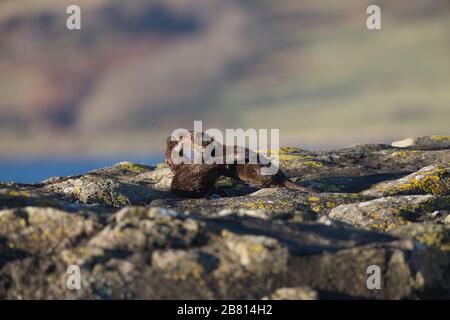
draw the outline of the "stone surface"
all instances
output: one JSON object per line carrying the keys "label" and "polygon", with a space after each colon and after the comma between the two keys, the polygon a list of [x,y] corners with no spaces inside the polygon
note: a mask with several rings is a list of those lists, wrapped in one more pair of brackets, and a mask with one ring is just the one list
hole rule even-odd
{"label": "stone surface", "polygon": [[409,138],[399,141],[393,142],[392,145],[393,147],[406,148],[422,150],[431,150],[450,149],[450,136],[424,136],[426,137]]}
{"label": "stone surface", "polygon": [[267,297],[262,298],[265,300],[316,300],[317,298],[317,292],[308,287],[295,287],[293,288],[283,288],[277,289],[274,293]]}
{"label": "stone surface", "polygon": [[450,193],[450,166],[432,165],[423,168],[418,171],[399,179],[387,182],[381,182],[370,189],[362,192],[362,194],[375,197],[389,196],[407,194],[423,194],[446,195]]}
{"label": "stone surface", "polygon": [[342,221],[365,228],[384,231],[389,231],[397,228],[400,226],[421,221],[433,220],[436,217],[432,214],[437,210],[444,209],[448,209],[450,205],[450,197],[437,197],[430,195],[409,195],[403,196],[385,197],[368,201],[351,204],[342,205],[332,209],[329,215],[330,218]]}
{"label": "stone surface", "polygon": [[[127,162],[70,177],[54,177],[36,184],[0,183],[0,298],[21,299],[68,299],[77,298],[100,299],[217,299],[297,299],[358,298],[393,299],[450,298],[450,198],[449,179],[450,149],[446,148],[444,138],[421,138],[403,149],[383,144],[358,145],[334,151],[308,151],[295,148],[280,149],[281,166],[294,181],[315,191],[308,194],[286,189],[272,188],[258,190],[233,179],[223,178],[217,182],[213,196],[202,199],[185,199],[173,196],[169,191],[172,174],[165,165],[149,166]],[[66,285],[69,265],[79,265],[81,272],[82,290],[69,290]],[[381,290],[367,289],[367,269],[372,264],[381,268]]]}

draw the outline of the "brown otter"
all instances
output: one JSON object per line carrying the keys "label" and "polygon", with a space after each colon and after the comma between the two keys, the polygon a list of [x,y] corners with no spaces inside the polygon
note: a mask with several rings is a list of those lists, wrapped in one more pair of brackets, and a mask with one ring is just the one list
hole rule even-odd
{"label": "brown otter", "polygon": [[[182,141],[181,137],[179,141],[172,141],[171,137],[167,137],[167,146],[165,155],[167,164],[174,174],[174,176],[171,186],[171,191],[176,194],[187,197],[202,197],[208,195],[214,188],[214,184],[220,176],[224,176],[239,180],[256,187],[283,187],[298,190],[304,192],[311,192],[313,191],[298,185],[291,180],[279,169],[274,175],[265,175],[261,174],[261,169],[268,166],[263,164],[269,161],[263,161],[262,155],[257,154],[245,147],[242,152],[245,158],[244,163],[238,163],[238,147],[231,148],[227,146],[218,144],[222,149],[224,158],[231,152],[233,163],[215,164],[208,164],[204,163],[200,164],[189,163],[174,164],[172,157],[173,149],[180,146],[180,143],[191,143],[195,150],[203,153],[206,146],[213,142],[213,138],[208,137],[203,133],[201,133],[201,146],[194,139],[193,131],[191,133],[189,141]],[[257,164],[249,163],[251,153],[257,158]],[[180,147],[179,153],[180,157],[186,157]]]}

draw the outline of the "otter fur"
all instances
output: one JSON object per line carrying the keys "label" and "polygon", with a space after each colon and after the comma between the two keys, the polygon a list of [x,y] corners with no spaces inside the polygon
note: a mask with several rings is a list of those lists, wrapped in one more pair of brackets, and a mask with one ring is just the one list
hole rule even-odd
{"label": "otter fur", "polygon": [[[214,164],[201,163],[203,164],[188,163],[174,164],[172,157],[172,153],[175,148],[179,148],[174,152],[179,152],[179,157],[187,157],[179,145],[183,143],[191,144],[194,150],[201,153],[204,152],[204,148],[215,140],[202,133],[200,139],[201,145],[194,138],[194,133],[191,131],[189,141],[183,141],[180,137],[180,141],[173,141],[171,137],[167,138],[165,158],[168,166],[175,175],[171,184],[171,192],[184,197],[193,197],[195,198],[207,196],[214,190],[215,183],[220,176],[226,176],[245,183],[255,187],[265,188],[270,187],[281,187],[298,190],[304,192],[313,192],[310,190],[298,185],[287,177],[280,169],[273,175],[265,175],[261,174],[261,169],[268,166],[262,163],[268,163],[268,161],[260,161],[264,158],[258,154],[252,154],[257,158],[257,163],[249,163],[252,151],[246,148],[240,150],[235,146],[232,148],[225,145],[219,146],[223,148],[223,157],[231,156],[233,160],[232,163]],[[244,163],[238,163],[238,151],[245,156]]]}

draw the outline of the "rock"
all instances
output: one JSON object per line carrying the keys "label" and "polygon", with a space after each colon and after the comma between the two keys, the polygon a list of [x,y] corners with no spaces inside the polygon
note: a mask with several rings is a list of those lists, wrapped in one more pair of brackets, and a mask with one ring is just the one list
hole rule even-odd
{"label": "rock", "polygon": [[261,298],[264,300],[317,300],[318,295],[317,291],[305,286],[306,287],[283,288],[277,289],[274,293],[269,296]]}
{"label": "rock", "polygon": [[439,165],[432,165],[421,169],[416,172],[396,180],[382,183],[376,185],[370,189],[362,192],[363,195],[377,197],[400,195],[430,194],[437,195],[450,195],[450,167]]}
{"label": "rock", "polygon": [[400,226],[419,221],[425,221],[433,218],[432,213],[437,210],[449,208],[450,198],[446,197],[437,197],[430,195],[418,195],[416,196],[402,196],[386,197],[368,201],[344,205],[333,208],[329,214],[329,218],[342,221],[368,229],[386,231],[394,230]]}
{"label": "rock", "polygon": [[14,184],[9,185],[5,185],[4,188],[0,188],[0,209],[13,208],[31,206],[39,207],[43,207],[66,208],[72,205],[70,202],[60,199],[57,195],[46,192],[39,192],[35,187],[27,188],[25,189]]}
{"label": "rock", "polygon": [[391,146],[401,148],[406,148],[420,150],[435,150],[450,149],[450,136],[423,136],[425,137],[412,138],[408,138],[404,140],[393,142]]}
{"label": "rock", "polygon": [[164,206],[182,211],[194,211],[199,214],[206,215],[212,215],[225,209],[225,213],[232,211],[236,213],[243,212],[247,213],[251,212],[269,217],[289,214],[298,218],[314,215],[321,214],[326,214],[333,208],[341,204],[352,203],[371,198],[369,198],[356,194],[329,193],[311,194],[304,193],[294,190],[290,190],[282,188],[266,188],[245,196],[229,197],[208,200],[204,199],[186,199],[182,200],[178,199],[162,201],[157,203],[158,206]]}
{"label": "rock", "polygon": [[225,209],[220,211],[216,214],[219,216],[238,216],[246,217],[244,216],[251,217],[255,217],[263,219],[267,219],[268,215],[265,211],[261,210],[249,210],[241,209],[235,210],[229,209]]}
{"label": "rock", "polygon": [[88,242],[88,246],[108,250],[133,251],[142,251],[148,248],[162,248],[166,247],[179,248],[185,248],[200,244],[206,240],[206,235],[203,222],[184,217],[185,215],[170,210],[155,208],[150,209],[135,207],[127,207],[116,213],[115,223],[107,226]]}
{"label": "rock", "polygon": [[27,207],[19,209],[9,209],[0,211],[0,238],[4,238],[6,245],[10,248],[34,254],[52,254],[74,244],[82,237],[87,237],[93,234],[98,227],[98,223],[95,218],[90,218],[72,214],[51,208],[44,208]]}
{"label": "rock", "polygon": [[138,182],[147,181],[152,183],[153,188],[158,190],[165,191],[170,190],[171,183],[173,178],[173,174],[168,167],[159,167],[158,169],[143,173],[136,176],[133,180]]}
{"label": "rock", "polygon": [[46,190],[58,193],[67,197],[76,199],[83,203],[96,204],[111,207],[121,207],[130,204],[131,202],[130,198],[126,195],[127,190],[123,189],[121,184],[117,180],[101,178],[93,175],[86,175],[82,177],[70,179],[48,186]]}
{"label": "rock", "polygon": [[237,235],[224,229],[221,234],[223,240],[224,246],[222,247],[224,251],[221,255],[220,264],[215,272],[215,276],[224,279],[232,277],[237,278],[242,277],[246,274],[256,275],[256,276],[286,271],[288,258],[288,249],[275,239],[265,236],[243,235]]}
{"label": "rock", "polygon": [[[77,176],[51,178],[36,184],[0,183],[0,299],[259,299],[263,297],[273,299],[361,299],[401,299],[450,298],[450,278],[449,221],[450,205],[449,174],[450,148],[443,149],[443,138],[420,139],[414,147],[400,148],[382,144],[366,144],[330,151],[308,151],[290,147],[280,149],[281,166],[291,178],[300,184],[316,191],[309,194],[281,188],[264,188],[259,190],[229,178],[220,178],[213,191],[217,196],[199,199],[186,199],[175,197],[169,191],[172,174],[165,165],[149,166],[127,162],[96,170]],[[382,276],[382,290],[368,290],[367,285],[367,268],[372,265],[379,266]],[[67,290],[68,265],[79,265],[81,272],[82,290]]]}
{"label": "rock", "polygon": [[120,208],[132,204],[143,204],[148,203],[158,197],[164,197],[164,193],[158,190],[153,188],[148,184],[137,182],[135,180],[136,176],[151,169],[127,162],[125,163],[120,163],[112,168],[108,168],[96,171],[77,177],[71,177],[62,181],[45,185],[42,189],[48,192],[52,192],[61,196],[66,199],[75,199],[85,204],[95,204],[99,206]]}
{"label": "rock", "polygon": [[197,279],[201,279],[201,277],[213,267],[208,267],[205,263],[201,263],[207,259],[202,259],[202,251],[194,251],[174,250],[170,249],[165,251],[159,250],[155,250],[152,254],[151,259],[153,268],[160,270],[163,275],[171,279],[182,281],[190,277]]}
{"label": "rock", "polygon": [[400,227],[392,232],[392,234],[401,237],[414,239],[426,245],[438,247],[442,251],[450,251],[450,225],[437,224],[431,223],[417,223]]}
{"label": "rock", "polygon": [[[30,226],[17,222],[22,219],[8,210],[4,215],[2,236],[13,239],[16,234],[29,234],[29,228],[46,225],[55,219],[74,219],[70,225],[81,225],[70,232],[67,240],[56,228],[53,236],[39,241],[31,246],[29,241],[21,245],[31,256],[11,256],[2,262],[0,282],[0,294],[5,297],[88,298],[96,299],[127,298],[246,298],[268,296],[287,298],[301,295],[298,290],[275,290],[285,287],[310,287],[324,297],[411,298],[431,294],[437,290],[442,293],[450,292],[448,275],[449,257],[435,245],[416,246],[411,239],[397,240],[396,236],[355,229],[346,225],[261,219],[247,216],[203,217],[170,210],[129,206],[105,221],[103,228],[86,228],[87,217],[81,218],[78,214],[47,211],[43,209],[27,209],[32,218]],[[83,290],[75,293],[65,288],[67,264],[77,264],[82,268]],[[382,270],[384,290],[368,290],[366,286],[368,264],[378,264]],[[6,242],[0,242],[3,251]],[[13,283],[4,281],[13,278]]]}
{"label": "rock", "polygon": [[450,215],[449,215],[445,218],[444,223],[446,224],[450,224]]}

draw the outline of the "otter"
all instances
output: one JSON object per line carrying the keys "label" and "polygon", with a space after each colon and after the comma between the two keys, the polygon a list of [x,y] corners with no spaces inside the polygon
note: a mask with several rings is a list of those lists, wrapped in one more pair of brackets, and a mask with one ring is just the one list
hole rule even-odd
{"label": "otter", "polygon": [[[245,158],[244,163],[238,163],[238,147],[231,148],[225,145],[217,145],[222,148],[224,158],[229,154],[234,158],[232,163],[214,164],[201,163],[203,164],[187,163],[175,164],[171,156],[174,148],[179,147],[183,143],[190,143],[197,152],[203,153],[205,147],[214,142],[213,138],[209,137],[203,132],[200,137],[201,145],[195,142],[193,131],[190,131],[190,141],[184,141],[181,137],[179,141],[172,141],[171,137],[167,137],[167,144],[165,156],[166,163],[174,174],[173,180],[171,184],[171,192],[184,197],[200,198],[209,195],[214,189],[215,183],[220,176],[225,176],[249,184],[250,186],[262,188],[273,187],[282,187],[308,193],[314,191],[298,185],[287,177],[279,168],[275,175],[265,175],[261,174],[261,169],[268,166],[262,163],[268,163],[267,159],[263,161],[263,156],[254,152],[247,148],[243,148],[243,153]],[[251,153],[257,158],[257,164],[249,163]],[[187,157],[180,148],[179,153],[179,157]]]}

